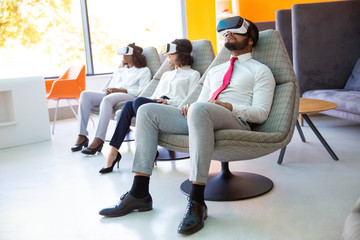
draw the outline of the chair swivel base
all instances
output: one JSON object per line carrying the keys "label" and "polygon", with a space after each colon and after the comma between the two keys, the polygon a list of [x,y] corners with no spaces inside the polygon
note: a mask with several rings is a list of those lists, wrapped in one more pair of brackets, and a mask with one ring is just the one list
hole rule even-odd
{"label": "chair swivel base", "polygon": [[189,153],[179,152],[173,151],[163,147],[158,146],[159,157],[158,155],[157,160],[157,161],[161,161],[176,160],[186,159],[190,157]]}
{"label": "chair swivel base", "polygon": [[[273,182],[268,178],[257,174],[245,172],[240,172],[232,173],[226,170],[221,172],[218,174],[210,174],[206,185],[204,194],[205,200],[214,201],[231,201],[247,199],[256,197],[264,194],[270,191],[273,187]],[[181,190],[185,195],[189,195],[191,188],[192,184],[188,179],[181,184]]]}

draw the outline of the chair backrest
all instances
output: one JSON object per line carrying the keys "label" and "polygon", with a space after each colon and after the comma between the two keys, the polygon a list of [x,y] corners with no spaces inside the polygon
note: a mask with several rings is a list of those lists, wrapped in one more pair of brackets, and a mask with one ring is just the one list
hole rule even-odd
{"label": "chair backrest", "polygon": [[[200,75],[203,75],[213,60],[215,56],[211,41],[202,39],[202,40],[191,41],[193,48],[192,55],[194,59],[194,63],[192,67],[195,70],[199,71]],[[139,96],[146,97],[150,97],[155,90],[159,80],[160,80],[163,73],[171,70],[170,65],[167,58],[166,59],[153,77],[152,81],[150,83],[144,91]]]}
{"label": "chair backrest", "polygon": [[61,79],[66,80],[66,79],[70,80],[74,80],[76,79],[79,85],[80,91],[80,93],[85,90],[85,79],[86,75],[85,70],[85,65],[81,65],[75,64],[69,67],[64,74],[60,77],[58,78]]}
{"label": "chair backrest", "polygon": [[261,32],[260,38],[258,44],[254,49],[253,54],[254,59],[268,66],[271,70],[276,81],[276,87],[271,110],[267,120],[262,125],[254,125],[252,129],[255,131],[266,132],[273,132],[280,133],[280,138],[287,138],[290,136],[289,142],[292,136],[294,126],[297,118],[299,101],[299,91],[295,74],[293,69],[292,64],[283,41],[280,35],[277,31],[268,30],[268,31]]}
{"label": "chair backrest", "polygon": [[276,11],[276,29],[280,34],[283,40],[288,53],[291,61],[292,61],[293,57],[292,42],[292,28],[291,13],[291,9],[283,9],[285,10],[280,10]]}
{"label": "chair backrest", "polygon": [[360,54],[360,1],[337,1],[335,2],[327,2],[303,4],[295,4],[292,8],[293,63],[295,72],[298,80],[301,93],[311,90],[322,89],[343,89]]}
{"label": "chair backrest", "polygon": [[151,71],[151,75],[154,76],[156,72],[157,72],[161,65],[160,58],[155,47],[145,47],[147,48],[143,48],[143,55],[145,56],[147,64],[147,66],[150,70]]}

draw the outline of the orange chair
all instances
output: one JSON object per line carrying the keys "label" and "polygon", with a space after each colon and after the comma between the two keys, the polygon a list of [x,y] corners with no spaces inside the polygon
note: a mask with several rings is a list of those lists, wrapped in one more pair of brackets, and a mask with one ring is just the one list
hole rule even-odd
{"label": "orange chair", "polygon": [[62,76],[57,79],[51,79],[45,80],[46,91],[48,100],[53,100],[57,101],[52,132],[53,135],[54,132],[56,121],[59,102],[62,99],[66,99],[72,111],[77,119],[77,115],[69,101],[71,99],[76,99],[77,102],[80,97],[81,92],[85,90],[85,65],[72,65]]}

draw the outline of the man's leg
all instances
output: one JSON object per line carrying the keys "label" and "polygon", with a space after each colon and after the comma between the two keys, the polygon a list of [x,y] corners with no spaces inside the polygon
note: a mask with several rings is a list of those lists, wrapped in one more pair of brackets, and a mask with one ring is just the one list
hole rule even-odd
{"label": "man's leg", "polygon": [[186,120],[180,112],[180,109],[165,105],[154,103],[150,103],[141,106],[138,110],[136,124],[136,151],[133,166],[133,172],[136,172],[131,190],[122,196],[119,204],[112,208],[107,208],[100,211],[98,214],[109,217],[122,216],[136,210],[141,211],[148,211],[152,209],[152,199],[149,193],[149,182],[157,149],[158,135],[158,131],[186,134],[188,133]]}
{"label": "man's leg", "polygon": [[151,175],[154,161],[156,155],[158,143],[158,133],[161,132],[183,134],[188,134],[187,120],[181,113],[179,108],[161,104],[153,104],[149,103],[140,107],[137,114],[136,123],[136,149],[132,171]]}
{"label": "man's leg", "polygon": [[189,144],[191,171],[189,180],[193,182],[187,207],[184,217],[179,226],[178,232],[182,234],[192,234],[202,229],[204,225],[204,222],[207,217],[207,208],[204,199],[204,192],[211,160],[212,154],[214,150],[214,132],[221,129],[249,129],[248,126],[235,116],[227,109],[213,103],[199,102],[191,105],[188,112]]}
{"label": "man's leg", "polygon": [[189,142],[189,146],[191,169],[189,180],[195,182],[206,183],[208,175],[211,160],[214,149],[215,140],[214,133],[215,131],[223,129],[237,129],[250,130],[249,126],[234,115],[226,108],[213,103],[202,102],[198,102],[191,105],[188,114]]}

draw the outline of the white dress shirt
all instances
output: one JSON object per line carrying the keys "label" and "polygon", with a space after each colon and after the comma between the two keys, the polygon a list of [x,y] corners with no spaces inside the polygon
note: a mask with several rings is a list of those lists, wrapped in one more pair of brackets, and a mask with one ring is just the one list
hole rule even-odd
{"label": "white dress shirt", "polygon": [[143,91],[150,81],[151,79],[151,73],[149,68],[147,67],[140,68],[132,67],[131,68],[125,67],[120,67],[114,71],[113,76],[109,84],[108,85],[109,88],[123,88],[127,90],[128,94],[132,95],[136,97],[137,96]]}
{"label": "white dress shirt", "polygon": [[[267,118],[271,108],[275,86],[275,80],[271,71],[267,66],[253,59],[251,53],[248,53],[237,56],[238,60],[235,61],[234,67],[229,85],[221,92],[217,100],[224,102],[232,103],[232,112],[238,117],[249,122],[256,123],[263,123]],[[212,95],[222,84],[224,76],[230,65],[230,60],[213,68],[207,74],[202,91],[197,101],[206,101],[210,99]]]}
{"label": "white dress shirt", "polygon": [[180,105],[182,101],[183,101],[190,91],[196,84],[200,78],[200,74],[198,71],[194,70],[189,66],[184,66],[171,71],[168,71],[163,74],[156,89],[150,99],[157,99],[164,95],[170,98],[170,100],[167,100],[168,104],[176,107]]}

